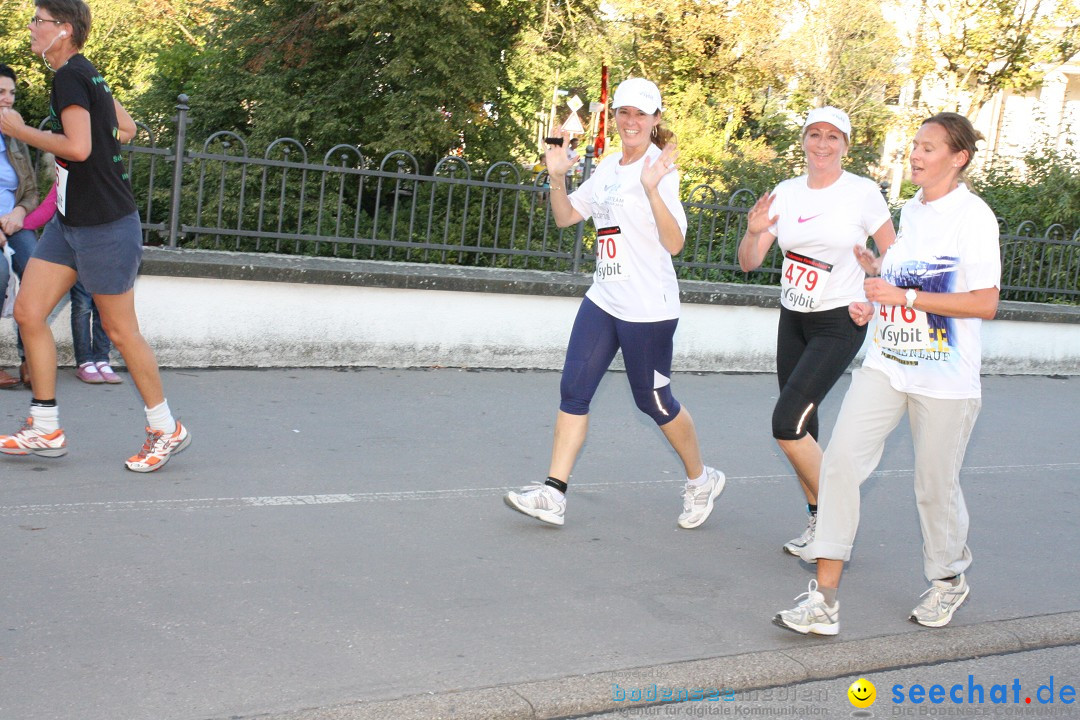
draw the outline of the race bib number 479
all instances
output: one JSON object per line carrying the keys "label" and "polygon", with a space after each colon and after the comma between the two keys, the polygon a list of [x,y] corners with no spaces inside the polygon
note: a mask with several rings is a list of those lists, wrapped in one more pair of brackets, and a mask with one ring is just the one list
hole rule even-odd
{"label": "race bib number 479", "polygon": [[781,284],[781,304],[787,309],[798,312],[808,312],[817,308],[821,303],[833,265],[829,263],[789,251],[785,255],[782,271]]}

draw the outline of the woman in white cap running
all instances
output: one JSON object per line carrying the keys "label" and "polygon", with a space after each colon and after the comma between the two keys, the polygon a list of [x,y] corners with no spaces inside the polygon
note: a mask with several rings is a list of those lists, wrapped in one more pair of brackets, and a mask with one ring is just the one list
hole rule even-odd
{"label": "woman in white cap running", "polygon": [[807,164],[807,174],[781,182],[771,194],[761,197],[749,212],[747,230],[739,246],[739,264],[746,273],[760,267],[775,240],[784,254],[781,281],[781,306],[777,337],[776,362],[780,393],[772,415],[772,433],[795,471],[807,500],[809,520],[804,533],[784,544],[783,550],[795,555],[815,537],[818,482],[823,453],[818,441],[818,407],[861,348],[867,329],[849,317],[849,304],[864,300],[863,273],[851,249],[865,246],[870,235],[882,255],[896,238],[888,208],[875,182],[845,171],[841,164],[850,144],[851,123],[845,112],[830,106],[811,110],[804,123],[801,140]]}
{"label": "woman in white cap running", "polygon": [[707,519],[725,483],[724,473],[704,466],[691,413],[674,398],[670,386],[673,339],[680,312],[679,289],[671,258],[683,249],[687,220],[680,200],[674,135],[661,125],[661,95],[655,84],[641,77],[621,82],[614,95],[614,116],[622,151],[607,155],[592,174],[572,195],[566,193],[566,175],[573,163],[561,147],[551,146],[546,154],[552,211],[558,227],[567,227],[592,217],[597,228],[595,281],[581,303],[568,346],[561,381],[561,402],[555,426],[552,456],[547,480],[507,494],[504,500],[511,508],[550,524],[563,525],[566,502],[565,495],[572,468],[586,437],[590,401],[615,355],[621,349],[628,378],[637,406],[655,421],[683,462],[687,479],[683,494],[684,506],[677,523],[684,528],[697,527]]}

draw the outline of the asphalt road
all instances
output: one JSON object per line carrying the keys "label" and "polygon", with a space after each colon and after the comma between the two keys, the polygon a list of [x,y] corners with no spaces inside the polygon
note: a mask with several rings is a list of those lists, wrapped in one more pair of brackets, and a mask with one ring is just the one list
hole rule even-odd
{"label": "asphalt road", "polygon": [[[708,462],[726,471],[730,481],[711,520],[694,531],[676,528],[682,482],[679,463],[649,419],[636,411],[622,374],[607,377],[593,405],[592,432],[572,480],[565,527],[548,527],[504,507],[502,493],[545,476],[558,391],[557,372],[374,370],[173,370],[163,373],[171,405],[193,431],[193,445],[160,472],[143,476],[124,471],[122,461],[142,443],[142,407],[131,386],[83,386],[66,370],[58,392],[71,452],[58,460],[0,457],[0,720],[166,720],[269,716],[315,718],[375,716],[462,717],[478,692],[491,706],[476,717],[565,716],[614,708],[601,702],[610,677],[679,679],[680,664],[745,657],[750,663],[822,648],[844,657],[804,663],[803,680],[873,666],[903,645],[905,664],[953,658],[952,636],[910,625],[905,618],[923,589],[909,432],[902,423],[864,492],[863,523],[843,589],[843,632],[836,641],[804,638],[772,627],[768,619],[804,591],[813,569],[779,550],[806,522],[797,482],[768,434],[776,380],[768,375],[676,375],[673,390],[695,417]],[[1055,612],[1072,629],[1080,604],[1075,566],[1080,448],[1074,433],[1080,378],[987,377],[983,409],[967,455],[964,484],[972,520],[972,596],[953,622],[967,644],[995,637],[995,620],[1036,617],[1045,645],[1060,641]],[[592,678],[592,691],[572,691],[548,710],[530,700],[526,688],[558,688],[575,679]],[[0,393],[0,423],[15,430],[26,413],[27,392]],[[822,408],[824,429],[831,427],[847,377]]]}

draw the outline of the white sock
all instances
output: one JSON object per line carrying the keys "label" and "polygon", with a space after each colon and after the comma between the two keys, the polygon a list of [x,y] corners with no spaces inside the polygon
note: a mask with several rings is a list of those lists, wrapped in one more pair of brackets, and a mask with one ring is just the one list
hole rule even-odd
{"label": "white sock", "polygon": [[704,467],[700,476],[696,478],[692,479],[688,478],[687,481],[691,486],[699,487],[703,485],[707,482],[708,478],[708,469]]}
{"label": "white sock", "polygon": [[33,428],[47,434],[51,433],[59,429],[58,414],[58,406],[41,406],[32,404],[30,408],[30,414],[33,421]]}
{"label": "white sock", "polygon": [[162,403],[153,408],[145,408],[147,423],[152,430],[159,430],[166,434],[173,434],[176,430],[176,422],[170,410],[166,399]]}

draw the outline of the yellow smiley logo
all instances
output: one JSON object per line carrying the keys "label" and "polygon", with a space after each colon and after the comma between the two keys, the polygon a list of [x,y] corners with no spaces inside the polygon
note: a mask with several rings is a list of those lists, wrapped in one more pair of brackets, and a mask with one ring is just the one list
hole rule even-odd
{"label": "yellow smiley logo", "polygon": [[876,689],[874,685],[864,678],[860,678],[848,688],[848,696],[851,703],[854,707],[862,709],[869,707],[876,701]]}

